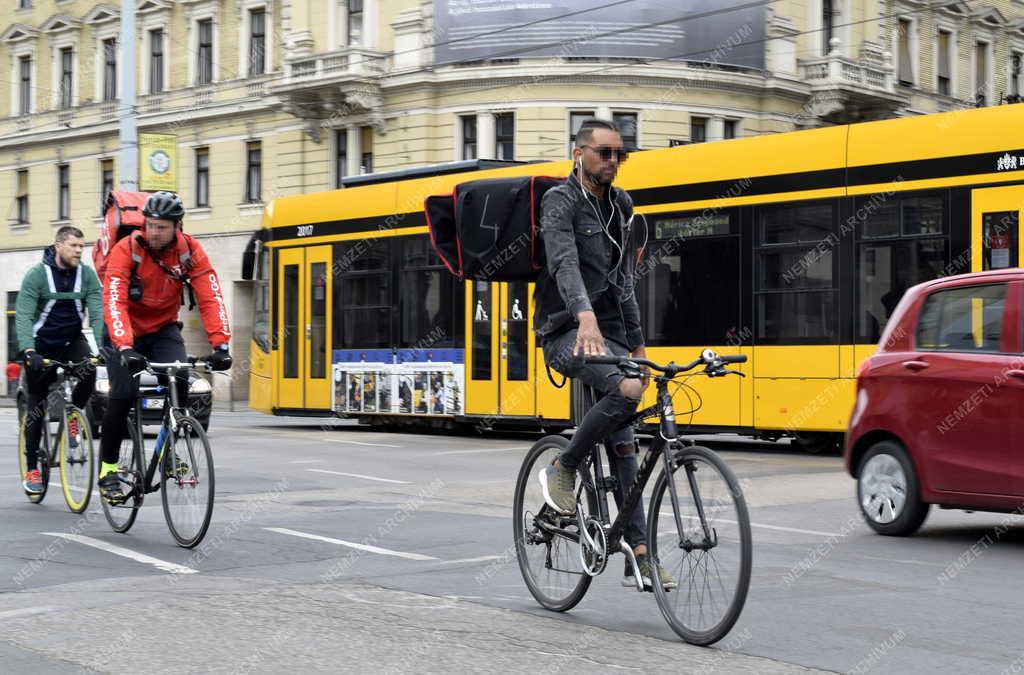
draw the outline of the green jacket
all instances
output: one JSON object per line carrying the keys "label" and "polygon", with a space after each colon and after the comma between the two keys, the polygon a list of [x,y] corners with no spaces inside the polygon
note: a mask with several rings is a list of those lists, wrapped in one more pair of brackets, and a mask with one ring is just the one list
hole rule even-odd
{"label": "green jacket", "polygon": [[56,266],[54,247],[44,249],[42,262],[32,267],[24,278],[16,301],[16,330],[19,350],[33,348],[44,351],[62,348],[81,334],[86,312],[98,347],[102,344],[103,322],[102,289],[95,271],[90,267],[79,265],[76,269],[63,270]]}

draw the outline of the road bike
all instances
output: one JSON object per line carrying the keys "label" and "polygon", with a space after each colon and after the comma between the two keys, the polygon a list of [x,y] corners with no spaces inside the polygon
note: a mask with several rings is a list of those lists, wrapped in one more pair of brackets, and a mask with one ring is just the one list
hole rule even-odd
{"label": "road bike", "polygon": [[514,497],[514,538],[520,570],[532,595],[543,607],[556,611],[567,611],[581,601],[594,578],[605,570],[610,555],[620,550],[630,562],[637,591],[646,590],[633,550],[622,538],[629,515],[643,498],[644,489],[659,462],[663,468],[653,485],[647,518],[648,556],[678,579],[677,589],[665,589],[658,573],[651,573],[651,589],[665,618],[675,632],[689,643],[709,646],[726,635],[738,619],[748,594],[752,561],[752,541],[747,506],[737,478],[723,460],[711,449],[681,442],[669,386],[688,387],[686,380],[673,382],[676,377],[703,365],[699,374],[715,377],[743,373],[726,369],[726,365],[746,362],[746,355],[722,356],[708,349],[689,365],[657,364],[646,359],[612,356],[585,357],[588,363],[616,365],[627,378],[643,378],[643,365],[662,374],[653,377],[657,390],[657,403],[634,414],[622,427],[658,417],[658,429],[613,523],[610,518],[606,493],[616,489],[615,476],[605,476],[598,444],[578,468],[576,513],[564,516],[545,503],[537,474],[563,452],[570,442],[563,436],[544,436],[528,451],[519,474]]}
{"label": "road bike", "polygon": [[[190,356],[186,360],[163,363],[148,362],[146,370],[152,374],[165,376],[167,381],[154,393],[165,393],[162,422],[148,465],[144,466],[146,451],[142,429],[142,395],[137,396],[127,421],[127,433],[119,451],[118,474],[124,498],[115,503],[102,499],[105,516],[114,531],[125,534],[132,526],[146,495],[159,490],[168,527],[177,544],[188,549],[201,543],[210,524],[214,502],[215,476],[211,446],[202,425],[181,402],[175,381],[176,375],[196,369],[206,372],[214,372],[205,360]],[[154,392],[147,392],[144,397],[152,400]]]}
{"label": "road bike", "polygon": [[[30,503],[41,503],[47,494],[52,468],[57,467],[66,504],[73,513],[82,513],[88,507],[95,477],[94,450],[90,424],[84,411],[72,403],[72,383],[79,368],[95,368],[98,359],[90,357],[76,362],[65,362],[48,359],[42,361],[43,366],[56,368],[56,380],[49,388],[42,409],[42,430],[39,450],[37,454],[42,488],[39,494],[26,493]],[[34,412],[26,407],[19,415],[19,434],[18,451],[20,472],[22,476],[29,470],[25,453],[26,435],[29,418]],[[51,419],[51,405],[57,406],[53,396],[59,397],[60,409],[59,417]]]}

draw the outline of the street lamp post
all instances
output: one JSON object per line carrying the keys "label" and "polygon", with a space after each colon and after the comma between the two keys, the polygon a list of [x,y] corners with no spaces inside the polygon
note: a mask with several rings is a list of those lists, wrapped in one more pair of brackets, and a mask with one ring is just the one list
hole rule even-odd
{"label": "street lamp post", "polygon": [[125,191],[138,191],[138,134],[136,114],[136,76],[135,27],[135,0],[122,0],[120,44],[123,63],[120,76],[119,136],[120,160],[120,188]]}

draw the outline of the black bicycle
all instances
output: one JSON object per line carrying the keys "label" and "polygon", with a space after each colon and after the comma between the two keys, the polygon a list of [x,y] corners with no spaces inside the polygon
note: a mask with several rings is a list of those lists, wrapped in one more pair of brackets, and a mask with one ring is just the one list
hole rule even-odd
{"label": "black bicycle", "polygon": [[[713,378],[741,372],[726,369],[726,365],[746,362],[746,356],[720,356],[706,349],[697,360],[685,365],[660,365],[644,359],[612,356],[587,357],[587,362],[616,365],[628,378],[643,378],[642,365],[662,374],[653,376],[658,391],[655,405],[637,412],[622,428],[658,416],[658,430],[614,522],[610,521],[607,493],[615,488],[615,478],[604,474],[598,445],[578,468],[577,513],[565,516],[546,505],[537,475],[569,446],[564,436],[546,436],[528,451],[519,473],[514,500],[514,538],[520,570],[531,593],[544,608],[567,612],[583,598],[593,578],[605,570],[610,555],[619,550],[630,560],[638,592],[645,590],[633,549],[622,539],[628,514],[632,513],[659,461],[664,469],[654,483],[648,514],[648,555],[679,580],[676,590],[665,589],[658,573],[651,574],[652,589],[659,607],[673,630],[687,642],[706,646],[723,638],[738,620],[748,592],[752,561],[752,541],[747,507],[738,480],[722,459],[709,448],[683,444],[678,437],[676,418],[669,386],[677,376],[704,365],[699,373]],[[685,380],[674,384],[687,388]]]}
{"label": "black bicycle", "polygon": [[[42,492],[34,494],[26,493],[32,503],[41,503],[47,494],[52,467],[58,467],[65,501],[72,513],[81,513],[85,511],[90,501],[95,473],[94,460],[94,450],[90,424],[84,411],[72,404],[73,374],[80,368],[95,367],[97,359],[90,357],[77,362],[64,362],[48,359],[43,360],[43,366],[56,368],[56,379],[48,391],[42,410],[42,430],[38,455],[38,465],[41,478]],[[25,449],[27,427],[32,410],[24,409],[19,416],[19,441],[18,445],[20,476],[28,470]],[[51,403],[56,403],[53,396],[60,397],[60,416],[51,420]],[[56,422],[56,431],[52,426]]]}
{"label": "black bicycle", "polygon": [[[213,372],[206,360],[189,356],[185,362],[148,363],[146,371],[167,377],[160,389],[169,393],[164,399],[162,424],[148,465],[144,468],[145,447],[142,430],[141,395],[137,397],[127,422],[127,434],[119,451],[118,474],[125,498],[117,503],[102,499],[105,516],[115,532],[126,533],[133,525],[146,494],[160,490],[165,518],[171,534],[181,547],[192,548],[201,542],[209,526],[214,503],[215,479],[211,447],[207,436],[200,423],[179,400],[178,387],[174,385],[176,375],[198,368],[207,372]],[[152,398],[153,392],[147,392],[144,397]]]}

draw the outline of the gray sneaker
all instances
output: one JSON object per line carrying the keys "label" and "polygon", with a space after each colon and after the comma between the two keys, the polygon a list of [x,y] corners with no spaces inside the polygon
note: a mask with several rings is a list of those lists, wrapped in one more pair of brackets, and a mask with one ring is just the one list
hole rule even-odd
{"label": "gray sneaker", "polygon": [[538,476],[546,503],[552,508],[563,514],[573,514],[576,509],[575,484],[575,471],[566,469],[553,463],[539,472]]}
{"label": "gray sneaker", "polygon": [[[642,580],[645,590],[652,590],[651,563],[649,555],[641,555],[636,557]],[[677,588],[677,580],[666,570],[658,564],[658,573],[662,586],[667,592]],[[627,587],[636,587],[632,566],[627,558],[622,586]]]}

